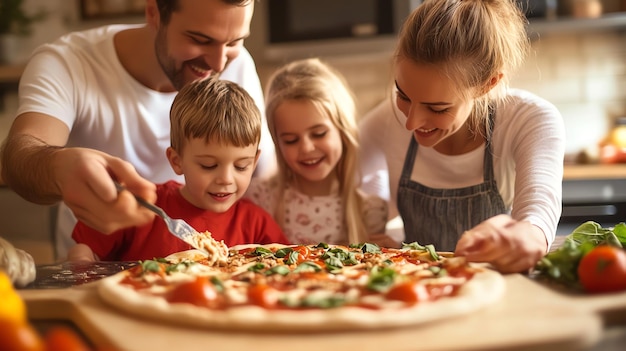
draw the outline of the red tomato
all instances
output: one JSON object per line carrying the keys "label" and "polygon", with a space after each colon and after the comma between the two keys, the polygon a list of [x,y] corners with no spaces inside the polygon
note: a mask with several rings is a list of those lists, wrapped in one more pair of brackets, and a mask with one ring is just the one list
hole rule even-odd
{"label": "red tomato", "polygon": [[50,329],[46,332],[45,337],[46,351],[91,351],[90,347],[72,330],[66,327],[58,326]]}
{"label": "red tomato", "polygon": [[167,300],[174,303],[180,302],[181,303],[188,303],[200,306],[206,306],[217,299],[218,295],[216,290],[212,283],[209,282],[208,277],[197,277],[194,281],[183,283],[175,287],[170,293]]}
{"label": "red tomato", "polygon": [[300,263],[306,260],[310,256],[311,252],[311,250],[306,246],[304,246],[300,245],[293,248],[293,250],[299,253],[298,262],[299,263]]}
{"label": "red tomato", "polygon": [[387,299],[403,301],[410,304],[414,304],[421,301],[425,301],[429,299],[429,294],[426,287],[423,284],[419,284],[415,282],[405,282],[392,287],[386,294]]}
{"label": "red tomato", "polygon": [[249,303],[258,306],[265,308],[271,308],[275,307],[278,302],[278,293],[275,289],[268,286],[264,284],[257,284],[249,287],[247,295],[248,297]]}
{"label": "red tomato", "polygon": [[0,319],[0,350],[5,351],[45,351],[44,342],[31,325],[26,322],[16,322],[5,319]]}
{"label": "red tomato", "polygon": [[582,258],[578,266],[577,271],[579,280],[586,292],[593,293],[597,293],[621,291],[626,290],[626,251],[620,248],[606,245],[601,245],[594,248]]}

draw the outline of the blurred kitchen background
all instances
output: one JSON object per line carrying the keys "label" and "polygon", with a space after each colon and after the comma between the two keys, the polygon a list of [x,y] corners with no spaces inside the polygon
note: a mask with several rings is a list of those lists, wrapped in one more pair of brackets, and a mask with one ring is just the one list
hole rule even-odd
{"label": "blurred kitchen background", "polygon": [[[626,117],[626,0],[521,0],[530,20],[529,32],[533,40],[533,53],[524,66],[512,79],[512,86],[527,89],[554,103],[562,113],[567,128],[566,163],[574,173],[564,180],[564,215],[570,218],[560,227],[559,234],[567,234],[575,224],[585,219],[594,219],[608,226],[626,220],[626,163],[592,169],[600,156],[600,144],[616,124],[619,117]],[[290,60],[310,56],[318,56],[332,64],[343,73],[355,94],[360,115],[366,112],[390,94],[391,72],[390,58],[395,42],[395,35],[403,17],[421,1],[408,0],[311,0],[307,6],[307,1],[279,0],[262,0],[257,3],[252,25],[252,36],[245,42],[256,61],[259,74],[263,84],[276,67]],[[0,67],[0,140],[4,139],[17,108],[16,86],[23,64],[37,45],[54,40],[65,32],[84,29],[110,23],[143,23],[143,0],[24,0],[24,9],[31,15],[43,10],[48,15],[42,20],[34,23],[31,34],[13,41],[13,51],[5,55]],[[54,209],[25,202],[8,189],[0,187],[0,235],[32,253],[39,264],[56,261],[51,228],[54,224]],[[587,166],[573,166],[575,162],[592,164]],[[0,46],[3,35],[0,31]]]}

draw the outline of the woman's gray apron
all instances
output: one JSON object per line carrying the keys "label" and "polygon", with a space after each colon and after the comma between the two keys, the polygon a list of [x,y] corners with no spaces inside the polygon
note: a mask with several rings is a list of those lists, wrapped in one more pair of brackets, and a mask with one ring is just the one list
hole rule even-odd
{"label": "woman's gray apron", "polygon": [[[493,171],[493,159],[491,151],[491,139],[492,129],[490,129],[487,138],[485,147],[483,172],[484,182],[477,185],[455,189],[436,189],[427,187],[410,179],[418,147],[417,143],[412,136],[399,183],[397,205],[401,217],[404,223],[405,238],[404,242],[409,243],[416,241],[422,245],[433,244],[438,251],[454,251],[457,242],[463,232],[475,226],[488,218],[506,212],[503,200],[498,190]],[[489,116],[493,123],[493,112]]]}

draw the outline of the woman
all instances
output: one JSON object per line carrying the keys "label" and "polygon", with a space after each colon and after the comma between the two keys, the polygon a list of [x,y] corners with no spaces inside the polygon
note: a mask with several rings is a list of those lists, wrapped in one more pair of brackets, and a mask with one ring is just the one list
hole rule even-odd
{"label": "woman", "polygon": [[[507,78],[523,61],[531,46],[525,30],[526,19],[513,0],[427,0],[414,10],[403,26],[394,58],[395,99],[396,113],[390,104],[384,103],[363,119],[360,127],[362,140],[372,141],[362,151],[364,179],[368,179],[387,166],[390,186],[391,203],[395,204],[404,224],[405,241],[436,245],[437,250],[449,250],[472,261],[489,262],[502,272],[519,272],[531,268],[547,251],[554,238],[561,211],[561,188],[565,133],[561,115],[552,104],[530,93],[508,88]],[[380,165],[375,146],[377,141],[386,160]],[[399,122],[404,124],[404,129],[388,126]]]}

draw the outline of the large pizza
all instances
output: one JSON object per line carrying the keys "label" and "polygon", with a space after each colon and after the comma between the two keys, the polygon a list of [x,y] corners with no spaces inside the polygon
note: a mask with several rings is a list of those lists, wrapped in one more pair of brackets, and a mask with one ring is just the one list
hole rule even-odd
{"label": "large pizza", "polygon": [[249,245],[227,248],[221,242],[221,249],[212,250],[212,258],[196,250],[180,252],[164,258],[144,261],[132,268],[102,280],[97,291],[104,301],[128,313],[182,325],[216,328],[288,331],[314,331],[385,328],[428,322],[470,313],[498,301],[504,291],[505,284],[501,274],[484,266],[469,264],[464,258],[436,252],[432,246],[422,246],[416,243],[406,244],[400,249],[382,248],[372,244],[342,246],[325,244],[288,246],[276,244],[270,245]]}

